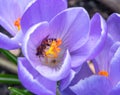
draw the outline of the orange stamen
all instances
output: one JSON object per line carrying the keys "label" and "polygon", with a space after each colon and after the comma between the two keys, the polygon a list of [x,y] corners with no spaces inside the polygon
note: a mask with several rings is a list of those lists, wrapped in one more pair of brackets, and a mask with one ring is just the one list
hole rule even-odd
{"label": "orange stamen", "polygon": [[99,75],[108,77],[108,72],[106,71],[102,71],[98,72]]}
{"label": "orange stamen", "polygon": [[45,52],[46,56],[48,57],[52,57],[57,58],[60,51],[59,45],[60,46],[62,44],[62,40],[61,39],[57,39],[57,41],[52,41],[50,48]]}
{"label": "orange stamen", "polygon": [[20,18],[18,18],[14,23],[15,26],[17,27],[18,31],[21,29],[20,22]]}

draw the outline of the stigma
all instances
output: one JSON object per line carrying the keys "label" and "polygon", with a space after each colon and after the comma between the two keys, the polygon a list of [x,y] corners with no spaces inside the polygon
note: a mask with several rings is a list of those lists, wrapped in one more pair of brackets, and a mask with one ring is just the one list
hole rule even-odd
{"label": "stigma", "polygon": [[97,73],[102,76],[108,77],[108,75],[109,75],[107,71],[101,71]]}
{"label": "stigma", "polygon": [[21,27],[20,22],[20,18],[19,18],[15,20],[14,25],[16,28],[17,26],[17,30],[20,31]]}

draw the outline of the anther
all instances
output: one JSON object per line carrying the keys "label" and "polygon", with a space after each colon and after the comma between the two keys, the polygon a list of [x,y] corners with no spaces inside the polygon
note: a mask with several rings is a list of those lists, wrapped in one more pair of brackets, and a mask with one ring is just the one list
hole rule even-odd
{"label": "anther", "polygon": [[106,71],[101,71],[97,73],[102,76],[108,77],[108,72]]}
{"label": "anther", "polygon": [[20,19],[19,17],[16,21],[15,19],[14,26],[16,26],[18,30],[18,32],[21,28],[20,23]]}
{"label": "anther", "polygon": [[53,40],[50,46],[50,47],[45,53],[47,57],[52,57],[57,58],[60,51],[59,45],[60,46],[62,42],[61,39],[56,39],[58,40]]}

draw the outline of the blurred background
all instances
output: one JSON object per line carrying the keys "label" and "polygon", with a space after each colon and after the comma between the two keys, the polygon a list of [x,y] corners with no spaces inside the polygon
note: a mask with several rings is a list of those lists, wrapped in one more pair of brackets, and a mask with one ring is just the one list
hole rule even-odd
{"label": "blurred background", "polygon": [[[98,12],[105,18],[103,19],[107,19],[109,15],[113,13],[114,12],[120,13],[120,0],[68,0],[68,7],[84,7],[88,12],[91,18],[94,14],[94,13]],[[1,51],[0,54],[0,74],[13,74],[17,75],[17,67],[16,65],[11,63],[5,56]],[[11,87],[18,87],[18,88],[22,86],[12,85],[1,83],[0,84],[0,95],[9,95],[9,91],[8,89],[9,85]],[[17,56],[21,55],[20,52],[20,50],[12,50],[14,51],[9,51],[11,52],[15,55]],[[0,32],[7,34],[10,36],[4,29],[0,26]]]}

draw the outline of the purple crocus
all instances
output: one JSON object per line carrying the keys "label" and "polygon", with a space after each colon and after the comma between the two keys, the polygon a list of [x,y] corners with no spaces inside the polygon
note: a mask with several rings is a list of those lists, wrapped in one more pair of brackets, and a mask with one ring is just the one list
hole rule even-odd
{"label": "purple crocus", "polygon": [[0,25],[3,27],[9,32],[10,36],[12,36],[12,38],[10,38],[6,35],[0,32],[0,48],[9,49],[13,49],[18,48],[20,47],[21,37],[23,36],[21,31],[20,20],[23,13],[25,9],[25,8],[31,0],[0,0]]}
{"label": "purple crocus", "polygon": [[[22,57],[18,59],[18,72],[19,78],[23,85],[29,90],[35,94],[40,95],[55,95],[56,93],[56,84],[58,81],[62,81],[61,86],[63,88],[67,87],[73,78],[73,77],[78,70],[81,66],[83,62],[90,58],[93,58],[96,54],[97,56],[97,52],[101,50],[106,37],[106,26],[104,25],[104,21],[99,14],[96,14],[92,20],[90,26],[90,21],[89,16],[85,9],[80,7],[75,7],[77,8],[69,8],[62,11],[50,20],[38,23],[34,25],[33,26],[32,22],[36,23],[37,19],[33,13],[31,16],[32,20],[28,21],[28,18],[24,19],[24,15],[21,22],[22,28],[26,33],[23,42],[22,50],[25,57]],[[31,13],[28,9],[28,12],[26,11],[25,17],[29,17],[29,12]],[[37,10],[38,7],[31,7],[30,10]],[[49,16],[51,17],[52,12],[50,15],[44,16],[49,18]],[[25,23],[29,22],[29,24],[25,24]],[[66,80],[68,80],[67,82],[66,84]],[[36,6],[37,2],[35,5]],[[47,9],[42,9],[45,10]]]}
{"label": "purple crocus", "polygon": [[83,80],[81,80],[76,84],[75,85],[70,87],[71,90],[77,95],[119,95],[120,93],[120,75],[119,77],[120,71],[120,36],[119,38],[120,30],[120,15],[116,13],[114,13],[108,18],[107,23],[107,31],[109,32],[105,46],[101,53],[97,56],[93,62],[95,66],[96,71],[96,75],[93,75],[87,78],[87,77]]}

